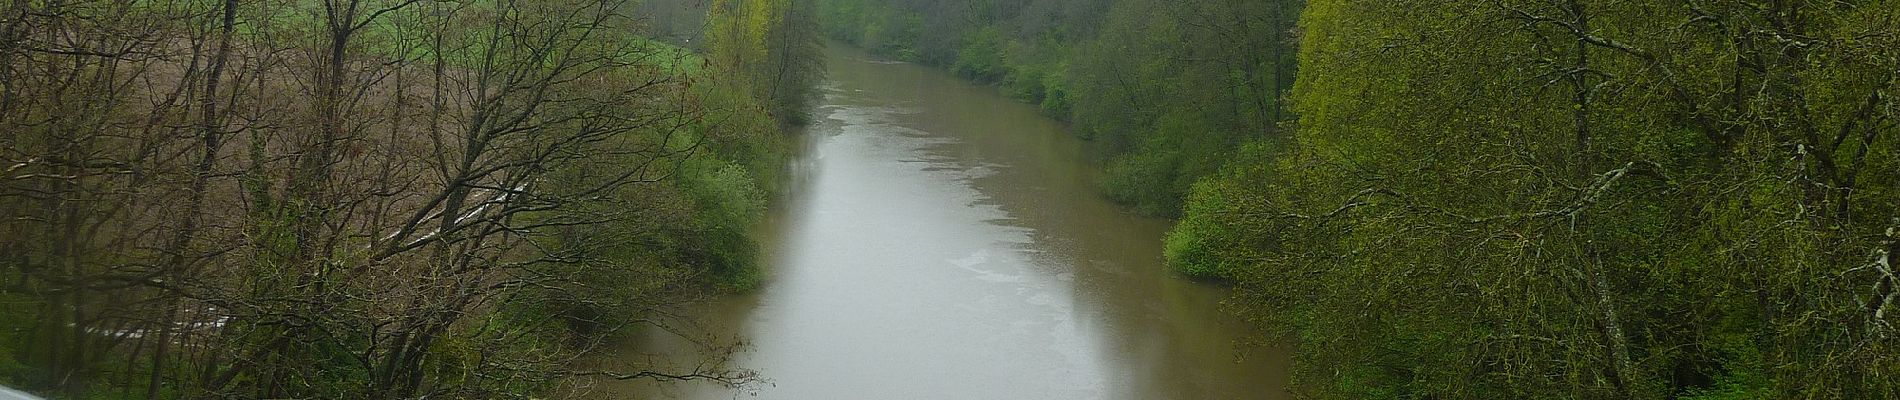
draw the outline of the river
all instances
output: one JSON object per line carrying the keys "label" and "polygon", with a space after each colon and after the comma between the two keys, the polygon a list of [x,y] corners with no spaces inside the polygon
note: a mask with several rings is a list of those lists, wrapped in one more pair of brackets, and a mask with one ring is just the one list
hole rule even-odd
{"label": "river", "polygon": [[[1253,346],[1243,324],[1219,309],[1226,290],[1184,280],[1164,265],[1160,247],[1169,221],[1135,216],[1103,198],[1093,185],[1095,170],[1083,143],[1036,109],[929,67],[882,61],[855,49],[833,44],[827,51],[829,79],[791,176],[792,186],[764,229],[770,282],[754,293],[723,299],[690,311],[713,336],[739,338],[751,346],[734,359],[735,366],[755,370],[770,382],[743,393],[707,383],[607,382],[591,389],[599,397],[822,399],[1285,399],[1286,356],[1270,347]],[[649,352],[613,355],[666,362],[697,357],[683,338],[655,330],[638,334],[624,347]]]}

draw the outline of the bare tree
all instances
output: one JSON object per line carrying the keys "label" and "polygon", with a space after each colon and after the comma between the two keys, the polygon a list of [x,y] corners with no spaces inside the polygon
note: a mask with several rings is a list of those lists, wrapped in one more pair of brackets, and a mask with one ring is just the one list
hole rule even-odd
{"label": "bare tree", "polygon": [[[73,397],[98,389],[145,397],[358,397],[493,396],[522,392],[568,376],[751,382],[754,376],[716,364],[685,372],[638,370],[577,371],[571,364],[588,347],[563,344],[542,311],[551,299],[622,304],[637,312],[677,301],[700,271],[601,253],[634,238],[591,234],[673,222],[671,180],[714,139],[696,80],[686,67],[696,56],[630,36],[637,26],[625,1],[498,1],[463,3],[384,0],[257,2],[179,0],[152,2],[9,2],[5,11],[0,130],[5,130],[0,186],[0,261],[8,291],[45,300],[30,314],[46,371],[28,384],[60,388]],[[598,298],[580,271],[617,270],[649,291],[636,298]]]}

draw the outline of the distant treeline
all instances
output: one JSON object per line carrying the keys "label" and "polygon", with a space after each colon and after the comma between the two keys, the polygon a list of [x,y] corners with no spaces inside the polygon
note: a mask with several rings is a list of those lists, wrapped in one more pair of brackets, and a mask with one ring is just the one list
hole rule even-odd
{"label": "distant treeline", "polygon": [[716,364],[672,372],[633,360],[593,369],[574,361],[626,325],[686,329],[664,309],[697,296],[749,287],[760,279],[751,229],[762,216],[786,153],[781,129],[799,120],[821,71],[814,9],[809,3],[761,0],[709,2],[700,53],[649,39],[650,18],[627,1],[157,0],[149,1],[11,1],[0,7],[0,210],[0,383],[58,398],[508,398],[561,396],[576,378],[708,379],[738,385],[754,377]]}
{"label": "distant treeline", "polygon": [[[1104,186],[1110,194],[1149,212],[1183,216],[1166,244],[1170,261],[1192,275],[1233,281],[1240,290],[1229,306],[1295,347],[1294,391],[1311,398],[1900,399],[1900,288],[1893,256],[1900,250],[1900,24],[1900,5],[1890,1],[1394,1],[1372,0],[1150,1],[821,0],[829,35],[901,58],[942,65],[1035,102],[1115,152]],[[1289,95],[1286,84],[1296,46],[1298,78]]]}

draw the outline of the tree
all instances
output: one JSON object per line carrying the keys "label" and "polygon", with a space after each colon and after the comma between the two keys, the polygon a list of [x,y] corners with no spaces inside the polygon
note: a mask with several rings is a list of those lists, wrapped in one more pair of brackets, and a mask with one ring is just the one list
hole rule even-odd
{"label": "tree", "polygon": [[[0,381],[66,396],[333,398],[482,397],[545,392],[557,379],[588,375],[625,379],[707,379],[743,386],[757,377],[716,364],[681,373],[646,369],[576,370],[572,361],[622,325],[675,323],[654,311],[706,291],[721,265],[747,265],[745,228],[732,228],[727,258],[707,259],[683,240],[714,220],[744,225],[762,207],[757,175],[727,160],[741,149],[769,155],[774,127],[748,94],[754,83],[706,76],[696,53],[633,36],[638,25],[626,1],[442,2],[407,0],[288,2],[182,1],[149,2],[11,2],[6,7],[0,106],[5,178],[0,184],[0,267],[6,271],[4,298],[24,305],[0,311],[0,322],[26,333],[0,333],[0,349],[26,369],[0,362]],[[778,58],[797,59],[813,48],[772,41],[762,49]],[[804,81],[787,79],[759,92],[809,93]],[[706,86],[741,87],[738,95]]]}
{"label": "tree", "polygon": [[1893,347],[1885,266],[1895,215],[1863,206],[1893,202],[1883,178],[1895,175],[1893,101],[1881,94],[1893,90],[1895,13],[1886,4],[1779,2],[1761,7],[1735,2],[1635,3],[1542,0],[1475,2],[1313,2],[1302,18],[1301,76],[1292,100],[1301,119],[1292,140],[1197,186],[1186,220],[1169,238],[1174,262],[1237,280],[1243,288],[1239,308],[1297,340],[1300,390],[1315,397],[1588,398],[1875,398],[1895,395]]}
{"label": "tree", "polygon": [[774,0],[718,0],[711,5],[708,33],[710,59],[722,72],[738,76],[737,81],[747,83],[757,91],[752,95],[769,105],[771,115],[785,123],[804,123],[805,114],[818,94],[814,86],[823,75],[823,60],[819,58],[822,45],[816,19],[816,5],[810,2]]}

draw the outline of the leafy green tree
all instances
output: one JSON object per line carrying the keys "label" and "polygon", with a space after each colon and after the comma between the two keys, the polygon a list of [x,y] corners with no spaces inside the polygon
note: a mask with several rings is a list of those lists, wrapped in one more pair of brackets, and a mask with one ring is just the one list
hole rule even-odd
{"label": "leafy green tree", "polygon": [[819,50],[822,46],[818,25],[816,5],[810,2],[779,0],[718,0],[711,4],[707,36],[710,43],[709,59],[721,73],[730,74],[730,79],[754,90],[753,96],[768,106],[768,112],[782,122],[791,123],[803,122],[807,111],[818,94],[815,88],[823,73],[823,63]]}
{"label": "leafy green tree", "polygon": [[1896,250],[1894,195],[1896,129],[1894,71],[1900,70],[1896,7],[1885,2],[1820,3],[1519,1],[1475,2],[1312,1],[1301,18],[1300,80],[1293,96],[1300,124],[1287,143],[1261,142],[1271,157],[1247,155],[1195,189],[1185,220],[1169,238],[1169,256],[1186,270],[1234,279],[1242,288],[1236,307],[1295,341],[1297,391],[1319,398],[1882,398],[1896,396],[1896,359],[1890,255]]}

